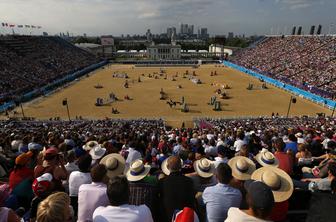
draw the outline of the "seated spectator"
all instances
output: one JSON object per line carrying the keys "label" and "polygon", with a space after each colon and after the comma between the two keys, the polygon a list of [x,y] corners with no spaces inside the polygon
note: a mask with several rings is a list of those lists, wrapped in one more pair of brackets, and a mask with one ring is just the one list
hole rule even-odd
{"label": "seated spectator", "polygon": [[137,206],[128,204],[129,200],[129,185],[126,177],[120,176],[116,176],[109,180],[107,187],[107,195],[110,201],[110,205],[106,207],[99,207],[94,211],[93,216],[93,221],[96,222],[118,221],[131,222],[153,222],[152,216],[150,210],[147,206],[143,205]]}
{"label": "seated spectator", "polygon": [[260,165],[261,166],[267,167],[268,166],[278,167],[279,165],[279,160],[275,157],[273,153],[270,152],[266,149],[262,149],[255,157],[255,159]]}
{"label": "seated spectator", "polygon": [[9,196],[9,187],[5,184],[1,185],[0,186],[0,221],[3,222],[17,222],[21,221],[14,211],[4,206],[6,200]]}
{"label": "seated spectator", "polygon": [[225,145],[219,145],[217,148],[218,154],[216,158],[215,156],[215,159],[214,164],[216,169],[217,167],[220,163],[227,163],[228,161],[229,152],[230,152],[229,148],[224,146]]}
{"label": "seated spectator", "polygon": [[110,178],[112,178],[119,175],[122,175],[125,169],[125,161],[124,157],[119,154],[112,153],[102,158],[102,159],[99,164],[103,164],[106,168],[107,172],[106,175]]}
{"label": "seated spectator", "polygon": [[58,192],[49,196],[39,204],[37,212],[37,222],[69,222],[73,220],[73,213],[72,209],[70,205],[70,199],[68,195],[66,193],[62,192]]}
{"label": "seated spectator", "polygon": [[290,151],[289,150],[293,152],[294,156],[295,156],[298,150],[298,146],[297,139],[294,134],[292,134],[288,135],[288,137],[289,141],[285,143],[287,144],[286,145],[284,151],[286,152]]}
{"label": "seated spectator", "polygon": [[207,221],[211,222],[220,221],[224,221],[227,217],[227,212],[230,207],[239,207],[241,203],[242,197],[242,193],[238,190],[228,185],[232,179],[232,171],[229,165],[224,163],[220,163],[216,170],[216,177],[218,182],[217,185],[208,187],[205,189],[202,196],[204,204],[206,205],[206,213]]}
{"label": "seated spectator", "polygon": [[181,159],[175,156],[171,156],[162,163],[162,169],[168,176],[164,178],[159,181],[159,190],[161,201],[162,201],[161,208],[162,211],[161,216],[162,217],[160,221],[170,221],[172,217],[175,210],[181,210],[185,207],[188,207],[194,209],[194,201],[195,193],[191,187],[193,187],[193,183],[191,179],[181,174],[181,168],[182,166]]}
{"label": "seated spectator", "polygon": [[262,182],[258,181],[247,181],[245,185],[247,191],[247,195],[246,197],[248,206],[248,210],[240,210],[239,208],[231,207],[228,211],[228,216],[225,222],[243,222],[247,221],[252,222],[266,222],[269,218],[274,205],[274,199],[273,194],[271,190],[267,185]]}
{"label": "seated spectator", "polygon": [[194,193],[203,192],[206,187],[211,186],[216,184],[216,181],[214,177],[215,168],[213,163],[209,160],[205,158],[193,162],[195,163],[193,164],[195,172],[187,175],[185,175],[192,179],[194,187]]}
{"label": "seated spectator", "polygon": [[291,158],[288,154],[284,152],[286,145],[280,137],[273,142],[273,145],[276,151],[274,154],[274,156],[278,159],[279,163],[278,169],[279,168],[285,171],[287,174],[292,175],[293,171],[293,163]]}
{"label": "seated spectator", "polygon": [[301,166],[304,165],[310,165],[312,162],[312,158],[311,160],[312,155],[310,151],[308,149],[308,145],[306,144],[299,144],[298,147],[298,151],[295,156],[296,160],[296,163]]}
{"label": "seated spectator", "polygon": [[97,207],[102,206],[108,206],[109,202],[106,192],[107,187],[106,186],[107,181],[106,170],[105,165],[99,164],[94,166],[91,170],[91,174],[92,182],[91,184],[84,184],[79,187],[78,198],[78,222],[87,222],[92,221],[93,212]]}
{"label": "seated spectator", "polygon": [[144,204],[149,207],[152,213],[154,219],[158,219],[158,210],[159,210],[158,206],[159,202],[158,189],[158,182],[156,178],[149,175],[150,170],[152,166],[144,165],[143,160],[136,160],[130,164],[130,169],[126,172],[126,176],[129,182],[130,191],[129,202],[131,205],[135,205],[139,206]]}
{"label": "seated spectator", "polygon": [[77,215],[78,205],[78,197],[79,187],[84,184],[90,184],[92,181],[90,170],[92,159],[90,155],[89,154],[85,154],[85,155],[80,158],[79,157],[78,163],[79,171],[75,171],[70,174],[69,179],[69,195],[71,200],[71,204],[75,212],[75,216]]}
{"label": "seated spectator", "polygon": [[271,220],[276,221],[281,221],[285,220],[289,208],[289,204],[288,200],[291,196],[293,192],[294,188],[292,180],[288,174],[284,171],[278,168],[272,167],[264,167],[257,169],[252,175],[250,179],[260,181],[264,183],[271,188],[274,198],[275,203],[272,211],[270,215]]}

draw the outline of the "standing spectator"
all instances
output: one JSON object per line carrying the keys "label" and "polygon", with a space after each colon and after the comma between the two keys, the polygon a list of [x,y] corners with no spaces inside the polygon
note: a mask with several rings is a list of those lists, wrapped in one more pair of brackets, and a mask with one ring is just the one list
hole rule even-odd
{"label": "standing spectator", "polygon": [[293,164],[292,159],[290,155],[284,152],[286,145],[280,137],[273,142],[274,147],[276,151],[274,154],[274,155],[278,160],[279,161],[279,165],[278,167],[286,172],[287,174],[292,175],[293,171]]}
{"label": "standing spectator", "polygon": [[193,187],[193,183],[191,179],[181,174],[181,170],[182,164],[181,159],[175,156],[171,156],[166,160],[162,163],[162,169],[167,169],[170,175],[164,178],[159,181],[159,186],[160,196],[162,203],[161,207],[162,211],[163,211],[161,215],[162,217],[161,221],[170,221],[172,217],[175,210],[181,210],[185,207],[189,207],[194,209],[194,200],[195,194],[191,188]]}
{"label": "standing spectator", "polygon": [[288,137],[289,141],[287,143],[286,141],[286,146],[284,150],[286,152],[291,151],[293,154],[295,156],[298,150],[298,146],[297,139],[294,134],[290,134]]}
{"label": "standing spectator", "polygon": [[107,182],[106,171],[105,165],[99,164],[94,166],[91,170],[91,174],[92,182],[91,184],[84,184],[79,187],[78,198],[78,222],[88,222],[92,221],[93,212],[97,207],[102,206],[108,206],[109,202],[106,192],[107,188],[105,182]]}
{"label": "standing spectator", "polygon": [[202,198],[203,196],[203,201],[206,206],[206,211],[207,221],[210,222],[224,221],[227,217],[227,213],[230,207],[239,207],[241,203],[242,197],[242,193],[238,190],[228,185],[232,179],[232,170],[228,164],[220,163],[216,170],[216,176],[218,181],[217,185],[206,188],[203,193]]}
{"label": "standing spectator", "polygon": [[118,221],[129,222],[151,222],[153,221],[151,213],[148,207],[144,205],[137,206],[128,204],[129,200],[129,185],[126,177],[120,176],[116,176],[109,180],[107,187],[107,195],[110,201],[110,205],[106,207],[99,207],[94,211],[93,216],[93,221],[96,222]]}
{"label": "standing spectator", "polygon": [[246,144],[244,140],[245,136],[244,132],[239,132],[237,135],[237,139],[234,143],[234,147],[236,152],[239,152],[242,146]]}

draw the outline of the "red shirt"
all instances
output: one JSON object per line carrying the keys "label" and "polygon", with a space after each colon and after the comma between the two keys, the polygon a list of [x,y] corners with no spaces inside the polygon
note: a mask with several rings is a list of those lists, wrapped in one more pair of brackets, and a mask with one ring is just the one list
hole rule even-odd
{"label": "red shirt", "polygon": [[284,221],[286,219],[289,206],[289,203],[287,199],[286,201],[277,203],[276,202],[272,210],[270,217],[271,220],[276,222],[279,221]]}
{"label": "red shirt", "polygon": [[293,170],[291,158],[288,154],[283,152],[280,152],[276,151],[274,155],[279,161],[279,168],[285,171],[287,174],[291,175]]}
{"label": "red shirt", "polygon": [[15,170],[14,170],[10,173],[9,180],[9,185],[12,191],[18,184],[20,184],[23,180],[28,179],[32,179],[33,177],[33,170],[26,167],[23,167],[23,168]]}

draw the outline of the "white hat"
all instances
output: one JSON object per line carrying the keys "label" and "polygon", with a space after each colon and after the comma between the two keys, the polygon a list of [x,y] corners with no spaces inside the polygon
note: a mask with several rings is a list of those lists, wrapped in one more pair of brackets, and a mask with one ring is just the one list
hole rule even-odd
{"label": "white hat", "polygon": [[100,146],[95,146],[94,148],[90,150],[89,154],[90,154],[93,160],[97,160],[103,157],[106,151],[106,149],[99,145]]}
{"label": "white hat", "polygon": [[233,177],[239,180],[248,180],[250,179],[253,172],[255,171],[256,167],[253,161],[246,157],[242,156],[237,156],[232,158],[228,161],[228,165],[231,167]]}
{"label": "white hat", "polygon": [[202,159],[195,161],[193,165],[194,167],[194,169],[198,175],[204,178],[208,178],[212,176],[213,176],[215,168],[213,163],[209,160],[205,158],[202,158]]}
{"label": "white hat", "polygon": [[260,181],[264,183],[272,189],[273,194],[275,202],[281,202],[285,201],[290,198],[293,192],[294,186],[293,187],[293,182],[290,176],[284,171],[278,168],[274,167],[263,167],[258,169],[252,174],[251,179],[254,180]]}
{"label": "white hat", "polygon": [[126,173],[126,176],[129,181],[138,181],[142,179],[147,176],[151,168],[151,166],[149,165],[145,165],[142,160],[138,159],[139,160],[136,160],[131,163],[129,168]]}
{"label": "white hat", "polygon": [[278,167],[279,163],[278,159],[274,156],[274,154],[265,149],[262,149],[255,157],[255,158],[260,165],[265,166],[271,166]]}
{"label": "white hat", "polygon": [[124,171],[125,167],[125,159],[119,154],[117,154],[113,153],[115,154],[110,154],[104,157],[103,158],[99,163],[105,165],[107,171],[107,175],[110,179],[111,178],[114,176],[122,175]]}
{"label": "white hat", "polygon": [[100,145],[98,143],[97,141],[91,141],[87,142],[85,145],[84,144],[82,148],[87,151],[89,151],[94,148]]}

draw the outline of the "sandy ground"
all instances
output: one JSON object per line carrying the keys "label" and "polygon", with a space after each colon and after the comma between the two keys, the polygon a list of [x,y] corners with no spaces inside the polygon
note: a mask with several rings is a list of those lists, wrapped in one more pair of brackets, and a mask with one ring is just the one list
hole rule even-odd
{"label": "sandy ground", "polygon": [[[286,115],[290,96],[287,92],[268,85],[268,89],[261,89],[262,82],[245,74],[226,67],[221,67],[213,65],[203,65],[196,69],[189,67],[177,67],[163,68],[167,74],[167,80],[162,76],[158,79],[146,77],[155,72],[160,72],[160,68],[146,68],[123,65],[112,65],[96,71],[88,77],[80,80],[50,95],[39,98],[23,106],[26,116],[35,117],[39,119],[47,119],[51,117],[59,117],[67,119],[67,112],[65,106],[62,106],[62,100],[67,97],[71,117],[80,116],[95,119],[108,117],[113,118],[137,118],[141,117],[152,118],[162,117],[171,122],[191,121],[193,117],[230,117],[271,115],[272,112]],[[329,113],[331,111],[309,101],[297,97],[297,103],[292,105],[290,115],[315,115],[319,112]],[[232,88],[225,91],[232,98],[228,100],[220,100],[222,105],[222,111],[213,111],[213,106],[208,105],[211,96],[216,95],[215,90],[226,83]],[[164,100],[159,100],[161,87],[168,97],[174,101],[180,101],[183,95],[191,111],[183,114],[179,105],[172,109]],[[121,100],[104,106],[98,107],[94,105],[98,96],[106,100],[111,92]],[[182,77],[187,69],[190,73],[194,72],[203,84],[195,84],[187,78]],[[112,77],[113,72],[126,72],[129,76],[129,88],[124,87],[125,79]],[[250,82],[255,86],[253,90],[245,89]],[[112,107],[117,109],[121,114],[111,114]],[[175,81],[170,80],[174,74],[179,74]],[[218,76],[210,76],[211,71],[216,71]],[[104,87],[100,89],[94,88],[98,83]],[[124,100],[125,95],[129,96],[133,100]],[[22,112],[17,108],[19,117]],[[211,86],[212,82],[219,86]],[[176,86],[182,85],[181,90]],[[140,76],[141,82],[137,82]]]}

